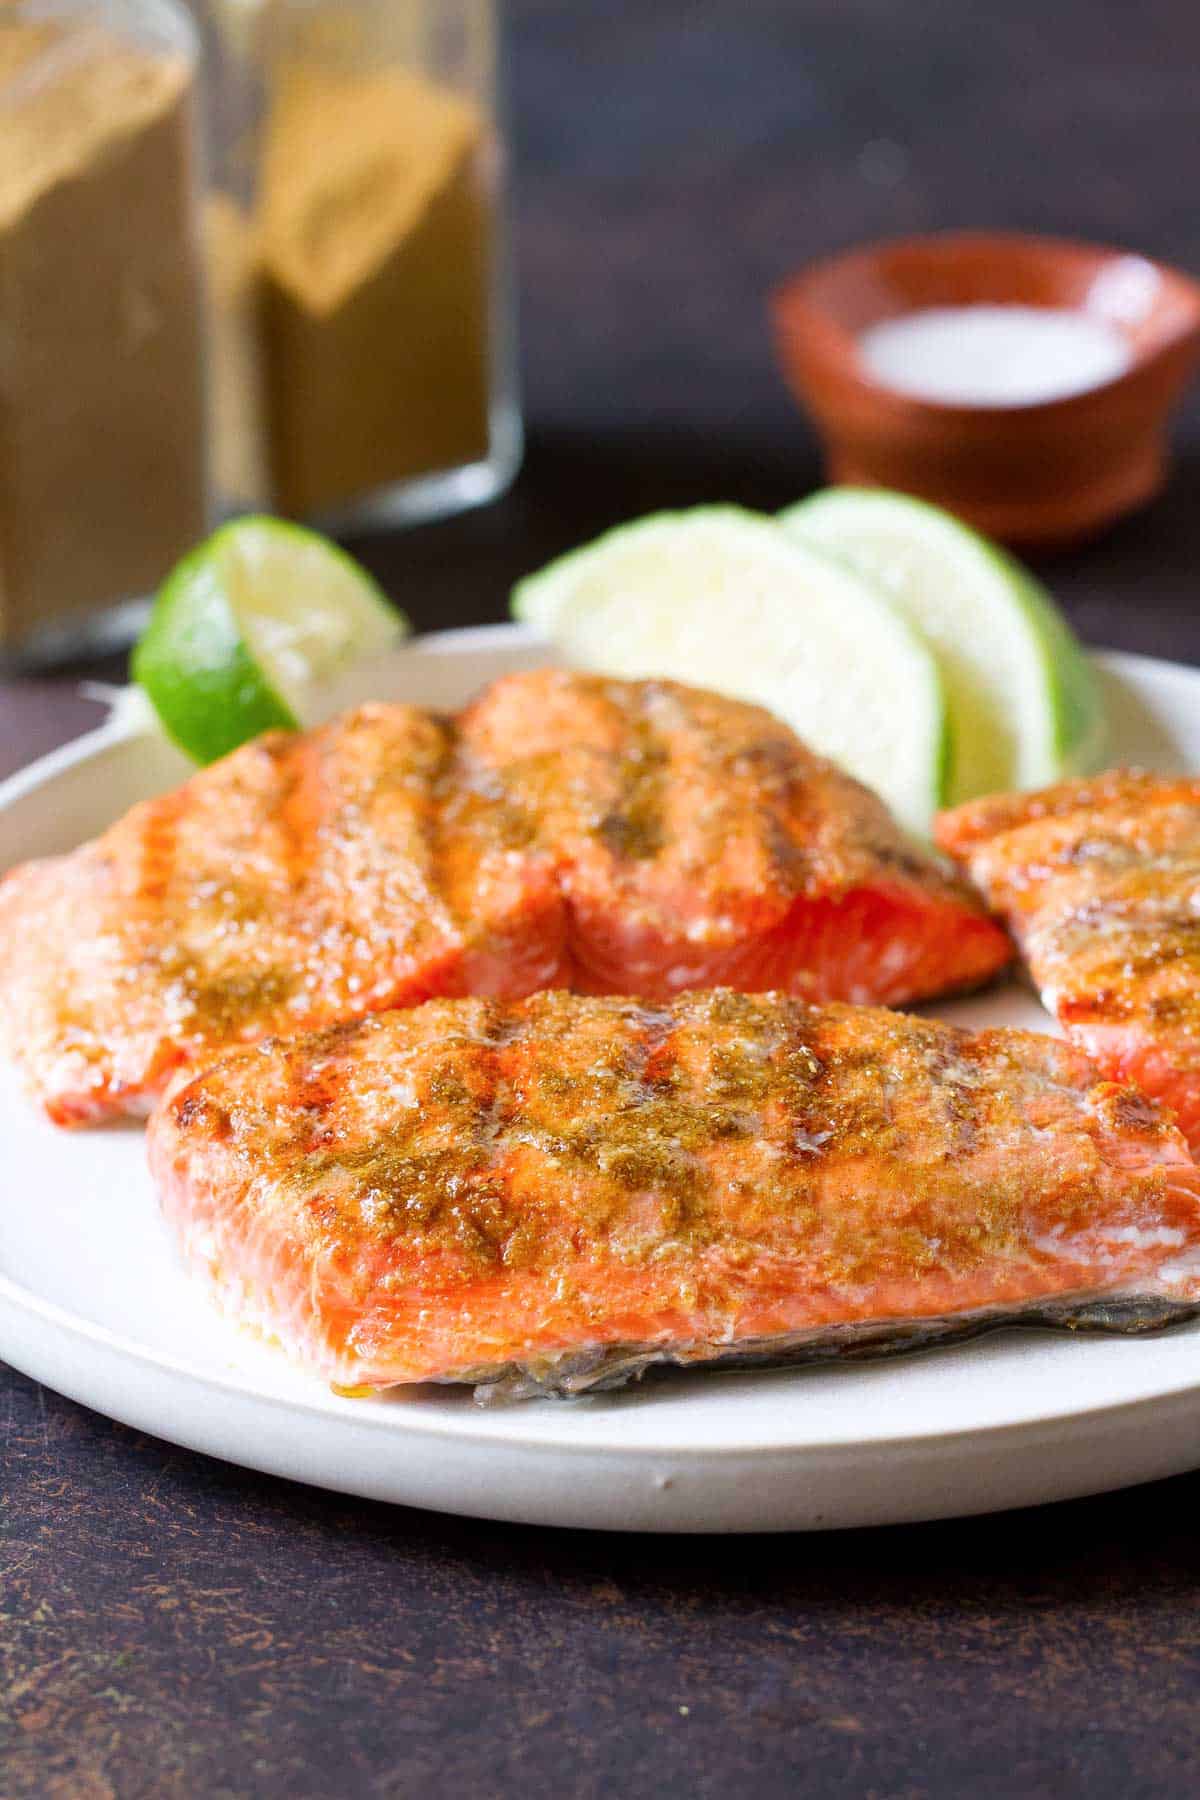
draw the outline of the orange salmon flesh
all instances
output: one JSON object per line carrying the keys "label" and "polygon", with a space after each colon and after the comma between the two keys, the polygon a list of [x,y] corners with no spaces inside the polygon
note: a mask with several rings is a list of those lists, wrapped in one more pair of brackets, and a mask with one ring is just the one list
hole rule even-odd
{"label": "orange salmon flesh", "polygon": [[170,1092],[149,1124],[149,1154],[164,1208],[189,1264],[206,1276],[225,1308],[341,1387],[461,1380],[515,1396],[607,1386],[656,1362],[780,1361],[889,1349],[1013,1320],[1133,1330],[1188,1315],[1200,1299],[1200,1175],[1181,1136],[1137,1090],[1099,1080],[1083,1053],[1052,1037],[1004,1029],[978,1033],[877,1009],[711,991],[658,1004],[548,992],[520,1002],[446,999],[230,1054]]}
{"label": "orange salmon flesh", "polygon": [[1200,1150],[1200,781],[1117,770],[1096,778],[1062,783],[1037,793],[994,797],[955,809],[938,820],[938,840],[970,875],[1016,936],[1045,1005],[1112,1080],[1134,1082],[1169,1107],[1194,1150]]}
{"label": "orange salmon flesh", "polygon": [[268,734],[199,773],[175,792],[140,805],[97,840],[66,856],[25,865],[0,882],[0,1040],[52,1120],[71,1126],[147,1110],[178,1069],[199,1066],[221,1049],[448,995],[516,998],[553,986],[661,997],[712,984],[783,989],[808,998],[903,1003],[981,984],[1010,958],[1009,941],[966,887],[908,842],[875,796],[808,750],[764,710],[665,682],[622,682],[546,670],[498,682],[456,721],[409,705],[367,705],[308,735]]}

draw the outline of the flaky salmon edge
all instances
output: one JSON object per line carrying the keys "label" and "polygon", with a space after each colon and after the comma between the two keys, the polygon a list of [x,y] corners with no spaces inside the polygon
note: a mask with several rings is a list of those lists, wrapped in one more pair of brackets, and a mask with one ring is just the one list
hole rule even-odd
{"label": "flaky salmon edge", "polygon": [[[654,1381],[689,1372],[737,1374],[880,1361],[970,1341],[1002,1330],[1038,1330],[1079,1335],[1144,1337],[1200,1318],[1200,1265],[1172,1283],[1173,1293],[1088,1290],[1023,1307],[982,1309],[925,1319],[897,1318],[829,1325],[776,1336],[720,1343],[705,1339],[669,1344],[632,1343],[599,1345],[495,1365],[473,1365],[422,1381],[355,1384],[349,1370],[340,1377],[282,1343],[269,1307],[248,1304],[243,1283],[223,1280],[205,1260],[181,1245],[184,1265],[199,1278],[217,1309],[250,1335],[279,1349],[293,1366],[321,1375],[340,1396],[368,1400],[413,1387],[470,1387],[476,1403],[484,1407],[538,1400],[569,1401],[617,1391],[650,1375]],[[1180,1285],[1193,1291],[1180,1296]]]}
{"label": "flaky salmon edge", "polygon": [[[417,1383],[399,1382],[347,1386],[325,1374],[334,1391],[344,1397],[374,1399],[411,1387],[471,1387],[475,1403],[485,1407],[539,1400],[569,1401],[617,1391],[650,1375],[655,1381],[690,1372],[733,1374],[882,1361],[977,1339],[999,1331],[1039,1329],[1059,1333],[1136,1337],[1161,1332],[1200,1317],[1200,1269],[1196,1270],[1193,1297],[1090,1291],[1019,1309],[992,1308],[934,1318],[862,1321],[725,1344],[700,1339],[680,1344],[608,1344],[496,1365],[471,1366]],[[284,1347],[267,1313],[247,1311],[245,1289],[238,1283],[229,1287],[185,1258],[200,1276],[217,1308],[255,1337],[280,1349],[292,1365],[314,1372],[314,1364]]]}

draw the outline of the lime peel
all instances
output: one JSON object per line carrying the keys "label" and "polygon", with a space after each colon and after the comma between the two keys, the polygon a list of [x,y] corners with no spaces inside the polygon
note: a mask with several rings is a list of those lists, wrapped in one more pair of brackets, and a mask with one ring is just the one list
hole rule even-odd
{"label": "lime peel", "polygon": [[955,804],[989,791],[1041,786],[1067,775],[1093,772],[1103,756],[1106,733],[1100,686],[1082,648],[1051,597],[1025,568],[995,545],[938,508],[905,495],[878,489],[828,488],[780,514],[780,523],[799,539],[842,560],[876,585],[928,640],[941,666],[950,711],[952,754],[946,801]]}
{"label": "lime peel", "polygon": [[520,583],[512,598],[513,613],[552,641],[572,664],[628,678],[663,675],[767,706],[809,743],[880,792],[907,826],[926,833],[940,798],[947,752],[945,707],[936,663],[922,639],[889,603],[845,564],[794,540],[773,521],[736,507],[708,507],[656,515],[613,530]]}
{"label": "lime peel", "polygon": [[264,731],[310,723],[319,689],[360,657],[385,649],[408,632],[408,621],[388,601],[370,575],[344,551],[315,531],[269,517],[249,516],[222,527],[178,563],[160,589],[151,618],[135,650],[131,669],[169,736],[196,761],[209,763]]}

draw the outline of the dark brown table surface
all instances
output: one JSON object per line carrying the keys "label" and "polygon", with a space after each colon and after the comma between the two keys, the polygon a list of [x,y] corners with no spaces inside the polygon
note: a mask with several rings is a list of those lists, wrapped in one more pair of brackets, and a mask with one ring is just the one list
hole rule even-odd
{"label": "dark brown table surface", "polygon": [[[561,1534],[391,1510],[245,1473],[131,1432],[0,1370],[0,1794],[80,1800],[111,1796],[944,1796],[1157,1795],[1195,1790],[1200,1741],[1200,1476],[1021,1515],[827,1537],[659,1540]],[[529,455],[516,490],[487,512],[359,548],[423,628],[500,617],[511,578],[612,521],[655,507],[718,497],[774,508],[818,480],[815,446],[774,379],[760,302],[771,281],[816,252],[882,233],[973,224],[1055,230],[1124,243],[1199,270],[1200,17],[1192,0],[1008,0],[574,0],[515,0],[511,10]],[[1179,462],[1171,490],[1140,518],[1043,570],[1087,639],[1200,662],[1200,407],[1179,419]],[[91,723],[97,711],[61,676],[0,686],[0,765],[7,771]]]}

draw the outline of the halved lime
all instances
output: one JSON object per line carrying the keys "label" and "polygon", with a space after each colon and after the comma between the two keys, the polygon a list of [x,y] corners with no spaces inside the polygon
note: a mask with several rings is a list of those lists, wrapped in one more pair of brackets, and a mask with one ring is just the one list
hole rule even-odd
{"label": "halved lime", "polygon": [[881,793],[905,824],[924,832],[940,799],[946,754],[946,714],[936,662],[920,636],[892,606],[843,563],[802,545],[769,519],[732,507],[707,507],[676,514],[659,514],[612,531],[519,584],[512,598],[513,613],[552,640],[574,665],[624,677],[666,676],[765,705],[809,743]]}
{"label": "halved lime", "polygon": [[872,581],[932,646],[941,669],[950,714],[951,760],[946,801],[954,804],[994,790],[1040,786],[1066,775],[1092,772],[1103,754],[1105,734],[1100,687],[1078,641],[1050,596],[1019,563],[943,511],[909,497],[882,490],[835,488],[822,491],[779,515],[785,529],[813,548],[838,557],[861,576]]}
{"label": "halved lime", "polygon": [[240,517],[217,531],[179,562],[159,590],[151,618],[133,654],[132,671],[169,735],[196,760],[208,763],[272,726],[293,728],[311,722],[318,690],[358,659],[387,647],[408,632],[408,623],[357,561],[320,534],[271,517]]}

